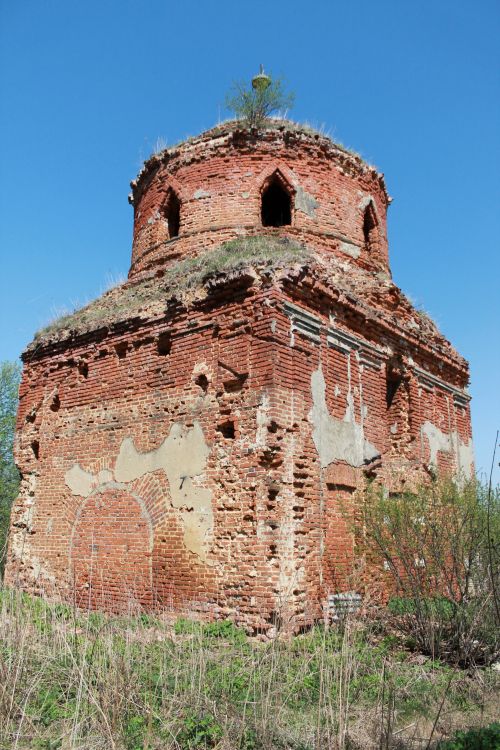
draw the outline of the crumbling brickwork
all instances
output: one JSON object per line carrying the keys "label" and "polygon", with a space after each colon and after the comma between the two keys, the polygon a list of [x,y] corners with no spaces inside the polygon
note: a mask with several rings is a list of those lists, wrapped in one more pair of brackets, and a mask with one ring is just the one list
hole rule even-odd
{"label": "crumbling brickwork", "polygon": [[323,616],[331,595],[351,591],[357,563],[348,519],[367,478],[377,477],[392,492],[414,477],[438,470],[471,474],[473,467],[467,365],[426,316],[418,313],[391,280],[387,254],[386,213],[389,202],[382,175],[324,137],[279,122],[260,132],[246,131],[236,123],[226,125],[151,158],[131,188],[135,213],[132,263],[128,282],[39,334],[25,352],[15,456],[22,476],[21,492],[13,510],[6,580],[29,591],[74,600],[81,606],[121,610],[137,605],[197,613],[204,617],[232,617],[255,632],[266,632],[286,621],[296,629]]}

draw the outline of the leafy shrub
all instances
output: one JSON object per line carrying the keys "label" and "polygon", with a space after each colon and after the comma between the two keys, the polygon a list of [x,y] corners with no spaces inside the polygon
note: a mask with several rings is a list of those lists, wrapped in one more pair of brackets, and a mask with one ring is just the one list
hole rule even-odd
{"label": "leafy shrub", "polygon": [[203,625],[201,623],[181,617],[176,620],[174,627],[174,631],[176,635],[191,635],[198,634],[202,632]]}
{"label": "leafy shrub", "polygon": [[235,626],[233,622],[229,620],[222,620],[205,624],[203,627],[203,633],[206,637],[213,638],[223,638],[234,643],[245,643],[247,639],[245,632],[242,629]]}
{"label": "leafy shrub", "polygon": [[19,485],[19,474],[13,460],[13,447],[15,424],[18,400],[18,391],[20,376],[20,368],[18,363],[8,362],[1,362],[0,367],[0,580],[2,579],[5,562],[8,530],[9,526],[11,505],[17,494]]}
{"label": "leafy shrub", "polygon": [[498,750],[500,747],[500,723],[495,722],[486,727],[465,731],[457,732],[451,740],[438,743],[438,750]]}
{"label": "leafy shrub", "polygon": [[384,564],[396,596],[390,600],[388,608],[398,627],[412,639],[416,648],[432,656],[465,666],[495,661],[500,650],[498,593],[499,589],[500,550],[495,545],[500,537],[500,492],[492,493],[475,481],[464,484],[441,480],[418,488],[414,491],[389,496],[381,489],[369,488],[365,500],[358,536],[368,548],[371,559],[379,564]]}
{"label": "leafy shrub", "polygon": [[284,112],[293,106],[294,94],[285,92],[282,79],[272,79],[268,78],[268,85],[253,87],[249,87],[243,82],[234,83],[232,91],[226,98],[226,107],[235,113],[236,117],[242,120],[250,127],[261,127],[272,113]]}
{"label": "leafy shrub", "polygon": [[201,715],[194,713],[188,713],[184,718],[181,730],[177,736],[177,740],[183,750],[190,750],[193,748],[211,748],[215,747],[223,735],[222,728],[211,715]]}

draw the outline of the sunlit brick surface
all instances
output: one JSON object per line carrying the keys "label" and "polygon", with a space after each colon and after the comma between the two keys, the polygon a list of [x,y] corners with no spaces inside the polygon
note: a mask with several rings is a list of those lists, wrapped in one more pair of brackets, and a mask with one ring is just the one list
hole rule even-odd
{"label": "sunlit brick surface", "polygon": [[[323,617],[329,594],[356,591],[384,596],[384,577],[354,545],[351,522],[367,480],[382,482],[390,493],[436,471],[473,471],[466,363],[427,318],[416,312],[389,278],[385,225],[388,200],[381,175],[320,137],[279,127],[260,136],[226,126],[153,159],[134,186],[134,247],[130,281],[107,297],[108,313],[90,323],[77,316],[41,336],[25,351],[15,455],[23,480],[13,512],[6,581],[30,591],[113,610],[162,608],[209,618],[230,616],[254,631],[268,632],[279,624],[296,629]],[[296,238],[313,250],[313,258],[272,272],[251,261],[184,300],[171,300],[161,285],[164,270],[180,259],[200,255],[228,238],[259,235]],[[291,225],[263,229],[259,201],[275,171],[291,202]],[[176,229],[176,217],[168,214],[173,189],[179,199],[179,237],[169,240],[165,234]],[[133,312],[127,313],[131,289],[139,300]],[[150,278],[149,292],[137,285]]]}

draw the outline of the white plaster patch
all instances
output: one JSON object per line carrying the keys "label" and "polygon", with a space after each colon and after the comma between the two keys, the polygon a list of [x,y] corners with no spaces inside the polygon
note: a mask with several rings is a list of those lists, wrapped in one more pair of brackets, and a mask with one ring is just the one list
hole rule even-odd
{"label": "white plaster patch", "polygon": [[[147,474],[160,470],[164,471],[168,479],[172,506],[182,511],[181,516],[184,523],[184,540],[187,548],[202,559],[206,560],[206,546],[207,536],[213,525],[212,496],[211,490],[198,484],[197,480],[204,473],[210,449],[207,445],[199,422],[195,421],[191,429],[180,423],[173,423],[168,436],[157,449],[143,453],[137,451],[132,438],[126,438],[122,441],[114,469],[114,479],[121,484],[127,484]],[[104,486],[113,481],[113,473],[108,470],[102,470],[96,475],[82,469],[78,463],[65,473],[65,482],[74,494],[87,498],[97,486]]]}
{"label": "white plaster patch", "polygon": [[113,475],[111,471],[105,469],[100,471],[97,476],[97,480],[99,485],[108,483],[112,481],[113,479]]}
{"label": "white plaster patch", "polygon": [[138,453],[131,438],[126,438],[122,443],[115,467],[115,478],[121,482],[130,482],[144,475],[161,469],[166,473],[169,483],[171,499],[173,507],[187,510],[180,515],[188,523],[184,527],[184,537],[187,548],[204,560],[206,556],[206,537],[213,524],[213,516],[211,500],[212,496],[211,490],[195,483],[192,479],[203,474],[210,450],[206,443],[199,421],[195,421],[191,429],[182,424],[176,423],[172,425],[169,435],[157,449],[144,453]]}
{"label": "white plaster patch", "polygon": [[361,250],[359,246],[352,243],[346,242],[340,242],[339,249],[344,253],[355,259],[359,257],[361,253]]}
{"label": "white plaster patch", "polygon": [[473,443],[471,437],[466,444],[461,440],[457,431],[453,431],[449,433],[444,433],[430,421],[426,421],[421,428],[422,437],[427,438],[429,444],[430,456],[430,463],[437,467],[437,456],[440,451],[450,454],[454,452],[456,459],[456,464],[457,472],[466,477],[471,477],[473,473],[474,459]]}
{"label": "white plaster patch", "polygon": [[267,427],[269,420],[270,399],[268,395],[264,393],[262,396],[261,402],[256,411],[256,418],[257,426],[255,442],[255,447],[262,447],[266,445]]}
{"label": "white plaster patch", "polygon": [[302,188],[299,185],[296,189],[295,200],[295,208],[301,211],[310,217],[314,219],[316,209],[319,204],[315,197],[308,193]]}
{"label": "white plaster patch", "polygon": [[87,497],[91,492],[96,482],[95,475],[82,469],[78,463],[75,463],[65,474],[65,479],[66,485],[70,488],[73,495]]}
{"label": "white plaster patch", "polygon": [[196,201],[197,200],[207,197],[210,197],[211,194],[207,191],[201,188],[194,192],[193,197]]}
{"label": "white plaster patch", "polygon": [[457,447],[458,459],[460,470],[466,477],[472,477],[474,469],[475,458],[472,439],[471,437],[467,443],[463,443],[459,438],[458,433],[455,433],[457,442]]}
{"label": "white plaster patch", "polygon": [[352,466],[361,466],[379,456],[380,454],[376,447],[364,438],[363,426],[356,423],[355,419],[353,395],[350,391],[347,396],[347,403],[346,412],[343,420],[336,419],[330,415],[326,401],[326,386],[321,366],[311,375],[311,385],[313,400],[313,406],[308,417],[313,426],[313,439],[320,458],[321,468],[325,467],[336,460],[342,460]]}

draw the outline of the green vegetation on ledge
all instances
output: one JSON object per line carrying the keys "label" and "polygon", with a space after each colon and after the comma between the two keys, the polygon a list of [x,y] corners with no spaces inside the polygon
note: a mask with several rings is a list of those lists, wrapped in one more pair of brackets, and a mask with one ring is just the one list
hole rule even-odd
{"label": "green vegetation on ledge", "polygon": [[258,269],[279,270],[299,264],[306,265],[313,256],[309,249],[290,239],[266,236],[236,238],[216,248],[201,253],[195,257],[178,261],[166,268],[163,278],[149,277],[138,282],[128,282],[116,287],[88,305],[70,314],[62,316],[37,333],[30,349],[49,342],[80,334],[136,317],[152,317],[163,313],[169,300],[178,299],[185,301],[188,296],[206,287],[207,283],[220,276],[235,274],[251,268]]}

